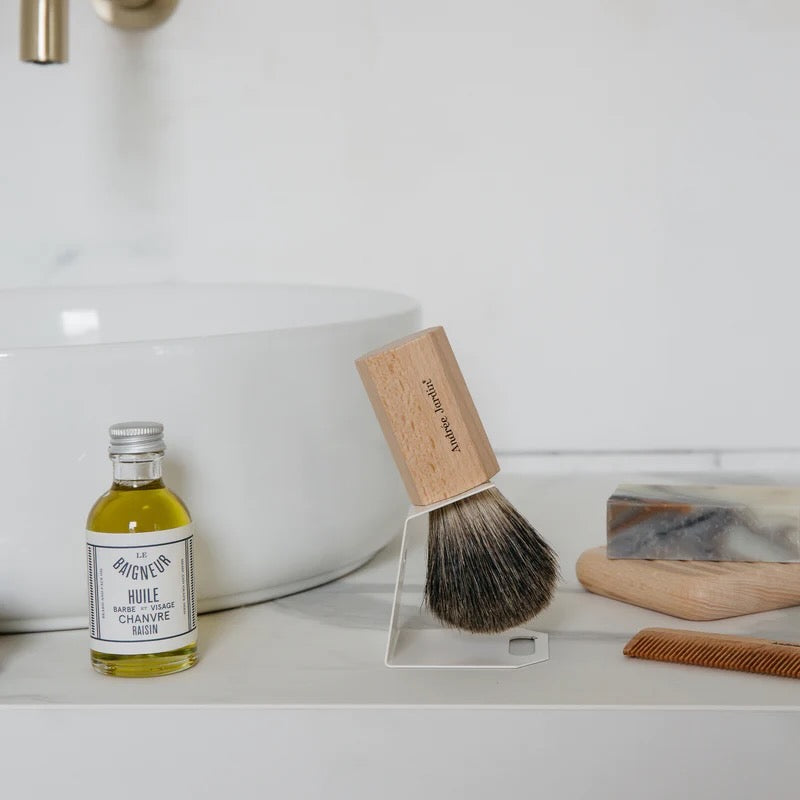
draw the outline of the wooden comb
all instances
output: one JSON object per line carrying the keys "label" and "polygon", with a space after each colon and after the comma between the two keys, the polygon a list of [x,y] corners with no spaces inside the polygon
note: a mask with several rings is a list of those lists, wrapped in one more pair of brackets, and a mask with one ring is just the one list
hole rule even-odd
{"label": "wooden comb", "polygon": [[800,678],[800,644],[774,641],[750,637],[662,628],[647,628],[638,632],[624,647],[623,654],[629,657],[794,678]]}

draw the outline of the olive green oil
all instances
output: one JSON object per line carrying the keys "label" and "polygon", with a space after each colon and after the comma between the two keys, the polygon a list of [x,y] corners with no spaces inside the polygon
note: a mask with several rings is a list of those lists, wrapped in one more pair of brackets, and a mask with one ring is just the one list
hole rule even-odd
{"label": "olive green oil", "polygon": [[112,445],[110,449],[114,472],[113,485],[92,507],[87,519],[91,660],[94,669],[103,674],[124,677],[144,677],[168,674],[189,668],[197,662],[196,598],[194,588],[192,522],[189,512],[179,497],[165,486],[161,474],[163,451],[162,426],[157,423],[124,423],[111,428]]}

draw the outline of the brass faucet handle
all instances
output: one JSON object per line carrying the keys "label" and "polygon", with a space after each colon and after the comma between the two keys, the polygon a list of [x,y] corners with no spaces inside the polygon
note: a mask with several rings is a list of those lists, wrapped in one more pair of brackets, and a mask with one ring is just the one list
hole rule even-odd
{"label": "brass faucet handle", "polygon": [[106,22],[117,27],[131,30],[152,28],[159,25],[172,15],[179,0],[92,0],[96,13]]}
{"label": "brass faucet handle", "polygon": [[[68,34],[69,0],[20,0],[20,60],[40,64],[64,63],[68,61]],[[107,23],[123,29],[140,30],[152,28],[162,23],[174,12],[179,0],[92,0],[96,12]]]}

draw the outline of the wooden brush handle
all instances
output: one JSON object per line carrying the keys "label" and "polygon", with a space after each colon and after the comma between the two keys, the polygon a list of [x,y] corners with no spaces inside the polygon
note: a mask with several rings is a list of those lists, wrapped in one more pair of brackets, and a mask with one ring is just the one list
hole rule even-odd
{"label": "wooden brush handle", "polygon": [[367,354],[356,361],[356,365],[412,502],[416,505],[426,505],[448,499],[488,481],[500,469],[443,327],[436,327],[419,332]]}
{"label": "wooden brush handle", "polygon": [[800,644],[788,643],[750,637],[662,628],[649,628],[639,631],[626,645],[622,653],[630,657],[789,677],[800,678]]}

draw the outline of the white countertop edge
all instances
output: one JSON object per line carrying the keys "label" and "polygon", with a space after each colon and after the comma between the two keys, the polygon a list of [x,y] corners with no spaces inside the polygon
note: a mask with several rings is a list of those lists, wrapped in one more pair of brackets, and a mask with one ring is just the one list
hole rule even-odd
{"label": "white countertop edge", "polygon": [[97,711],[223,711],[234,710],[308,712],[329,711],[460,711],[576,711],[687,712],[774,713],[800,713],[800,705],[735,705],[613,704],[438,704],[275,704],[240,703],[177,704],[126,704],[122,703],[72,704],[42,704],[30,703],[20,704],[6,703],[0,705],[0,713],[11,711]]}

